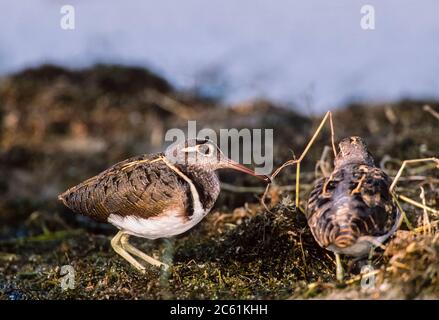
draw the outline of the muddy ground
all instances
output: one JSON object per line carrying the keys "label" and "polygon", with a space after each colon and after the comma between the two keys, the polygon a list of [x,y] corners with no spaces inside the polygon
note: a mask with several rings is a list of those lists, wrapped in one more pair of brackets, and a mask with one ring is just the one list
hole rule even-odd
{"label": "muddy ground", "polygon": [[[322,116],[305,116],[267,101],[256,101],[225,107],[219,102],[197,96],[196,92],[178,92],[166,81],[142,69],[111,66],[101,66],[79,71],[71,71],[53,66],[45,66],[2,78],[0,87],[0,299],[250,299],[343,298],[390,299],[439,298],[439,234],[437,230],[438,211],[427,212],[401,201],[407,218],[396,235],[368,261],[355,262],[344,257],[347,282],[340,284],[335,281],[334,257],[315,243],[302,213],[293,204],[294,179],[292,167],[285,169],[276,179],[268,195],[269,211],[259,204],[265,186],[250,177],[221,171],[220,178],[226,184],[213,211],[194,229],[176,238],[152,241],[137,238],[131,241],[144,251],[172,265],[168,272],[150,267],[145,275],[139,274],[110,249],[110,240],[116,231],[112,226],[96,223],[65,208],[56,198],[59,193],[121,160],[134,155],[162,150],[164,133],[171,127],[186,128],[188,119],[197,120],[199,127],[222,128],[274,128],[275,167],[300,154],[320,121]],[[430,111],[439,111],[439,103],[432,101],[407,101],[383,105],[350,105],[334,113],[336,139],[351,135],[359,135],[365,138],[378,163],[393,177],[403,159],[439,156],[439,118]],[[407,168],[397,192],[422,203],[420,192],[424,188],[426,205],[437,210],[439,206],[439,172],[431,162]],[[315,177],[315,166],[321,157],[324,146],[330,144],[329,131],[325,130],[305,159],[301,183],[302,207]],[[72,265],[75,271],[75,289],[62,291],[60,270],[63,265]],[[361,286],[360,267],[366,263],[373,266],[373,285]],[[331,158],[323,162],[331,166]]]}

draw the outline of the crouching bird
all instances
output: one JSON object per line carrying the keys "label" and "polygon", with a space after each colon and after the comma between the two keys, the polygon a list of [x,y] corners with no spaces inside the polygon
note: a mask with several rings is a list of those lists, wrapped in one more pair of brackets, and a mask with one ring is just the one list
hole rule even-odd
{"label": "crouching bird", "polygon": [[129,235],[150,239],[165,238],[174,236],[185,232],[201,221],[212,208],[220,192],[220,183],[216,173],[217,169],[230,168],[250,174],[269,182],[269,177],[257,174],[252,170],[226,157],[212,141],[204,139],[193,139],[169,146],[164,153],[137,156],[118,163],[106,170],[59,195],[59,199],[70,209],[99,221],[111,223],[120,230],[111,241],[112,248],[139,271],[144,272],[146,267],[132,256],[158,267],[167,265],[149,256],[133,246],[128,241]]}
{"label": "crouching bird", "polygon": [[320,246],[334,252],[336,257],[337,270],[336,274],[339,281],[343,280],[343,271],[339,254],[343,254],[359,258],[367,255],[374,247],[379,246],[390,236],[394,233],[399,226],[401,216],[394,202],[389,189],[391,181],[387,175],[379,168],[375,166],[373,158],[363,140],[359,137],[350,137],[342,140],[339,144],[339,149],[334,162],[334,169],[330,176],[318,180],[312,191],[307,205],[306,212],[308,223],[314,237]]}

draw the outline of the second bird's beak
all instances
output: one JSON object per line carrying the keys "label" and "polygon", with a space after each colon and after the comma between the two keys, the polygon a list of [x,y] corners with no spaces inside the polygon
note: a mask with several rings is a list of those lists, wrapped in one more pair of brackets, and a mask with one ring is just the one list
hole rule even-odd
{"label": "second bird's beak", "polygon": [[225,167],[229,168],[246,173],[256,177],[268,183],[271,183],[271,180],[269,176],[265,175],[259,175],[255,173],[255,171],[241,164],[230,159],[226,159],[224,160],[223,160],[225,164]]}

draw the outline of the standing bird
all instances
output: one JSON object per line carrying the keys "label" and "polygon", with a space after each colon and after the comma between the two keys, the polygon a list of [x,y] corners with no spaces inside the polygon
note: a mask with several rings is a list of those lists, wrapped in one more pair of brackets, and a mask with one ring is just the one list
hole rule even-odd
{"label": "standing bird", "polygon": [[133,255],[153,265],[168,267],[167,265],[147,255],[130,244],[127,239],[132,235],[149,239],[166,238],[183,233],[198,224],[212,208],[220,192],[220,183],[215,170],[229,168],[250,174],[269,182],[269,177],[257,174],[252,170],[226,157],[212,141],[204,139],[191,139],[179,144],[170,145],[164,153],[137,156],[118,163],[108,169],[61,194],[59,198],[65,205],[74,211],[90,217],[98,221],[111,223],[120,230],[111,241],[112,248],[142,273],[146,268],[133,257]]}
{"label": "standing bird", "polygon": [[380,246],[386,239],[394,233],[399,226],[401,216],[394,202],[389,189],[391,181],[387,175],[379,168],[375,166],[373,158],[363,140],[359,137],[350,137],[342,140],[339,144],[339,150],[334,162],[334,169],[330,176],[318,180],[310,195],[306,210],[307,220],[313,235],[320,246],[334,252],[336,257],[337,269],[337,279],[341,281],[344,276],[339,254],[343,254],[356,257],[364,257],[376,246]]}

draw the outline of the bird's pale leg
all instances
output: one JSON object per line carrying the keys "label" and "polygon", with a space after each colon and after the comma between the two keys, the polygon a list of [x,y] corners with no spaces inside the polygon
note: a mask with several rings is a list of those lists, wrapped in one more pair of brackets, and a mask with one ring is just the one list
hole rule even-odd
{"label": "bird's pale leg", "polygon": [[144,273],[146,268],[142,265],[125,250],[121,242],[122,238],[126,235],[123,231],[119,231],[112,239],[111,241],[111,245],[115,252],[117,253],[126,260],[135,268],[142,273]]}
{"label": "bird's pale leg", "polygon": [[129,235],[127,234],[123,234],[120,240],[123,248],[124,249],[128,252],[134,255],[148,263],[153,265],[157,267],[161,267],[162,266],[166,269],[170,268],[169,267],[168,265],[153,258],[136,248],[128,242]]}
{"label": "bird's pale leg", "polygon": [[335,253],[336,263],[336,279],[340,282],[342,282],[344,278],[344,272],[343,267],[341,261],[340,255],[337,253]]}
{"label": "bird's pale leg", "polygon": [[369,252],[368,259],[367,259],[369,264],[373,263],[372,262],[373,257],[375,252],[376,246],[374,245],[372,245]]}

